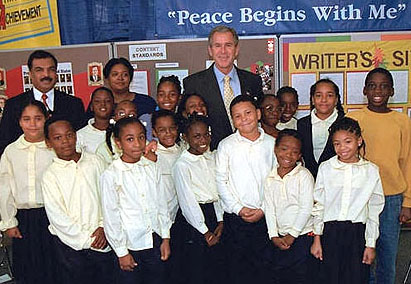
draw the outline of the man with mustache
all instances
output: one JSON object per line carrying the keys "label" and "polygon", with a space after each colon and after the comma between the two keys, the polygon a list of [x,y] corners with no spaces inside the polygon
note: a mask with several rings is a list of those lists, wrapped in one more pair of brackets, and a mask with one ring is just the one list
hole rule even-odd
{"label": "man with mustache", "polygon": [[0,126],[0,155],[2,154],[6,146],[17,139],[23,132],[19,125],[19,116],[22,110],[21,107],[26,102],[32,100],[37,100],[43,102],[50,114],[68,120],[72,123],[76,130],[84,126],[86,120],[85,116],[84,107],[81,99],[53,89],[57,80],[57,59],[50,53],[43,50],[37,50],[30,54],[28,61],[29,75],[33,85],[32,89],[9,99],[6,104]]}

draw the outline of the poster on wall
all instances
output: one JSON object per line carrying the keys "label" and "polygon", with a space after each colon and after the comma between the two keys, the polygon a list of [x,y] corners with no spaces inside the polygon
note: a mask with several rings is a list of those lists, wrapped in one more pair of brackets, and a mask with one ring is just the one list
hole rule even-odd
{"label": "poster on wall", "polygon": [[60,38],[58,18],[57,7],[57,0],[16,0],[10,1],[0,0],[0,49],[29,48],[47,46],[60,46]]}
{"label": "poster on wall", "polygon": [[[64,62],[62,63],[58,63],[57,74],[57,81],[55,85],[55,89],[73,96],[75,95],[74,90],[74,84],[73,79],[72,66],[71,62]],[[22,65],[23,88],[24,91],[28,91],[32,88],[32,84],[31,79],[29,75],[29,70],[27,65]]]}
{"label": "poster on wall", "polygon": [[367,104],[367,98],[362,94],[367,73],[374,68],[380,67],[389,70],[393,76],[395,93],[389,100],[389,104],[398,110],[410,106],[410,100],[411,88],[410,84],[411,68],[409,59],[411,55],[411,33],[373,33],[361,34],[352,34],[305,35],[295,36],[284,36],[280,37],[281,75],[280,79],[282,85],[290,85],[297,89],[300,99],[300,105],[309,106],[310,86],[320,79],[327,78],[332,80],[338,85],[343,103],[347,109],[357,108]]}

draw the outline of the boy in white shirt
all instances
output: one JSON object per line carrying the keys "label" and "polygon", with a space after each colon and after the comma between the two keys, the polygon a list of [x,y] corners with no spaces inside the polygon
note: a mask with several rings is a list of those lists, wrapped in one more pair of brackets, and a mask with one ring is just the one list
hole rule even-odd
{"label": "boy in white shirt", "polygon": [[43,175],[42,186],[45,207],[50,223],[49,229],[54,238],[58,262],[61,267],[61,283],[112,283],[114,267],[113,263],[114,259],[105,237],[100,202],[99,178],[104,168],[104,162],[95,155],[87,152],[81,153],[76,152],[76,133],[70,122],[55,118],[46,122],[45,129],[46,144],[55,151],[57,157]]}
{"label": "boy in white shirt", "polygon": [[216,175],[217,185],[224,211],[225,232],[223,234],[223,240],[226,246],[229,257],[229,272],[231,279],[230,283],[268,283],[272,281],[271,268],[272,248],[268,237],[263,208],[263,183],[276,162],[274,154],[274,138],[264,133],[262,129],[258,127],[258,121],[262,114],[251,97],[246,95],[241,95],[234,98],[230,105],[230,111],[234,126],[238,130],[220,142],[217,153],[217,162]]}
{"label": "boy in white shirt", "polygon": [[310,258],[310,249],[313,239],[309,234],[313,228],[313,221],[311,215],[313,204],[313,196],[314,180],[310,172],[299,163],[301,156],[301,139],[297,131],[292,129],[281,130],[276,140],[275,150],[278,166],[272,170],[265,183],[264,190],[264,203],[266,219],[269,236],[276,247],[274,258],[276,283],[290,284],[307,283],[308,269],[308,261]]}

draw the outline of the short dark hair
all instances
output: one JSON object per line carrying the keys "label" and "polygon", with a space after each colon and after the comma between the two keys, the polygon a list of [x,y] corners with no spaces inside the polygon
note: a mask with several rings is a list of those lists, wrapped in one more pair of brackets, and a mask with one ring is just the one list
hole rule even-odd
{"label": "short dark hair", "polygon": [[385,75],[390,82],[392,89],[394,86],[394,82],[392,74],[386,69],[378,67],[372,70],[366,75],[365,82],[365,87],[371,79],[371,78],[374,74],[379,73]]}
{"label": "short dark hair", "polygon": [[25,109],[29,106],[33,106],[37,107],[44,116],[47,119],[49,115],[47,110],[45,106],[42,102],[32,99],[28,101],[27,101],[22,104],[21,109],[18,115],[18,116],[20,120]]}
{"label": "short dark hair", "polygon": [[131,82],[133,78],[134,70],[133,66],[131,64],[126,58],[121,57],[119,58],[113,58],[108,61],[105,65],[103,69],[103,74],[105,79],[107,79],[108,78],[112,68],[116,65],[118,64],[122,64],[123,65],[127,68],[130,79],[130,83]]}
{"label": "short dark hair", "polygon": [[188,116],[188,120],[187,118],[184,122],[183,128],[183,132],[186,136],[188,133],[190,128],[194,125],[198,123],[202,123],[206,125],[207,129],[210,129],[210,126],[209,121],[207,117],[202,115],[199,115],[196,113],[193,114]]}
{"label": "short dark hair", "polygon": [[114,103],[114,96],[112,92],[109,88],[103,86],[98,88],[93,91],[90,98],[90,102],[92,103],[93,99],[97,92],[102,91],[104,91],[108,93],[113,100]]}
{"label": "short dark hair", "polygon": [[208,106],[204,98],[200,95],[196,93],[184,93],[182,97],[179,104],[177,111],[177,117],[182,117],[183,110],[184,111],[186,111],[186,104],[189,98],[195,96],[196,96],[202,100],[203,101],[206,108],[208,114]]}
{"label": "short dark hair", "polygon": [[283,99],[283,95],[287,93],[290,93],[294,95],[296,100],[297,104],[299,104],[298,95],[298,93],[296,89],[292,87],[288,86],[283,86],[276,93],[281,103]]}
{"label": "short dark hair", "polygon": [[275,143],[276,148],[280,143],[283,138],[289,136],[296,138],[300,143],[300,152],[301,150],[302,144],[302,140],[301,136],[296,130],[292,129],[284,129],[280,131],[279,130]]}
{"label": "short dark hair", "polygon": [[171,117],[175,124],[177,124],[175,113],[169,110],[161,109],[152,113],[151,120],[152,128],[155,128],[157,120],[160,118],[165,117]]}
{"label": "short dark hair", "polygon": [[126,117],[121,119],[116,122],[113,128],[113,136],[118,139],[119,139],[120,135],[120,131],[126,126],[135,123],[140,124],[142,128],[145,136],[147,137],[146,133],[146,128],[142,122],[137,118],[133,117]]}
{"label": "short dark hair", "polygon": [[74,126],[73,128],[73,124],[68,120],[58,116],[59,115],[53,115],[52,117],[47,120],[46,121],[44,127],[44,134],[46,139],[49,139],[49,129],[51,125],[57,122],[62,121],[67,122],[73,131],[76,132]]}
{"label": "short dark hair", "polygon": [[181,83],[178,77],[174,75],[169,75],[171,76],[163,76],[161,77],[157,86],[157,90],[158,90],[161,84],[166,82],[170,82],[170,83],[174,84],[179,94],[181,95]]}
{"label": "short dark hair", "polygon": [[224,33],[228,32],[232,34],[234,39],[234,43],[236,47],[237,46],[239,41],[239,38],[237,32],[232,28],[227,26],[221,25],[219,25],[212,29],[208,37],[208,45],[211,46],[212,46],[212,38],[215,33]]}
{"label": "short dark hair", "polygon": [[251,96],[247,95],[239,95],[235,97],[230,104],[230,114],[232,117],[232,110],[235,105],[242,102],[250,102],[257,110],[258,108],[258,106],[256,101]]}
{"label": "short dark hair", "polygon": [[37,50],[33,52],[29,56],[27,64],[30,71],[32,68],[34,58],[35,59],[40,59],[51,58],[53,61],[56,68],[57,68],[58,63],[57,60],[54,55],[44,50]]}

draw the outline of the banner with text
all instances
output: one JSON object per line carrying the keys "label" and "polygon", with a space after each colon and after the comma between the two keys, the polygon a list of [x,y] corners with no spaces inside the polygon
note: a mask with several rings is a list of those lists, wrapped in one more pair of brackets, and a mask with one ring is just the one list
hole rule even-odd
{"label": "banner with text", "polygon": [[0,49],[25,48],[51,46],[60,46],[60,38],[56,0],[0,0]]}
{"label": "banner with text", "polygon": [[214,26],[225,25],[235,28],[240,35],[276,33],[306,33],[329,32],[401,30],[411,29],[411,11],[407,0],[382,1],[378,0],[360,0],[356,1],[340,0],[322,0],[318,1],[302,0],[282,0],[260,1],[256,0],[244,1],[221,1],[155,0],[156,28],[158,37],[195,36],[202,37],[207,35]]}

